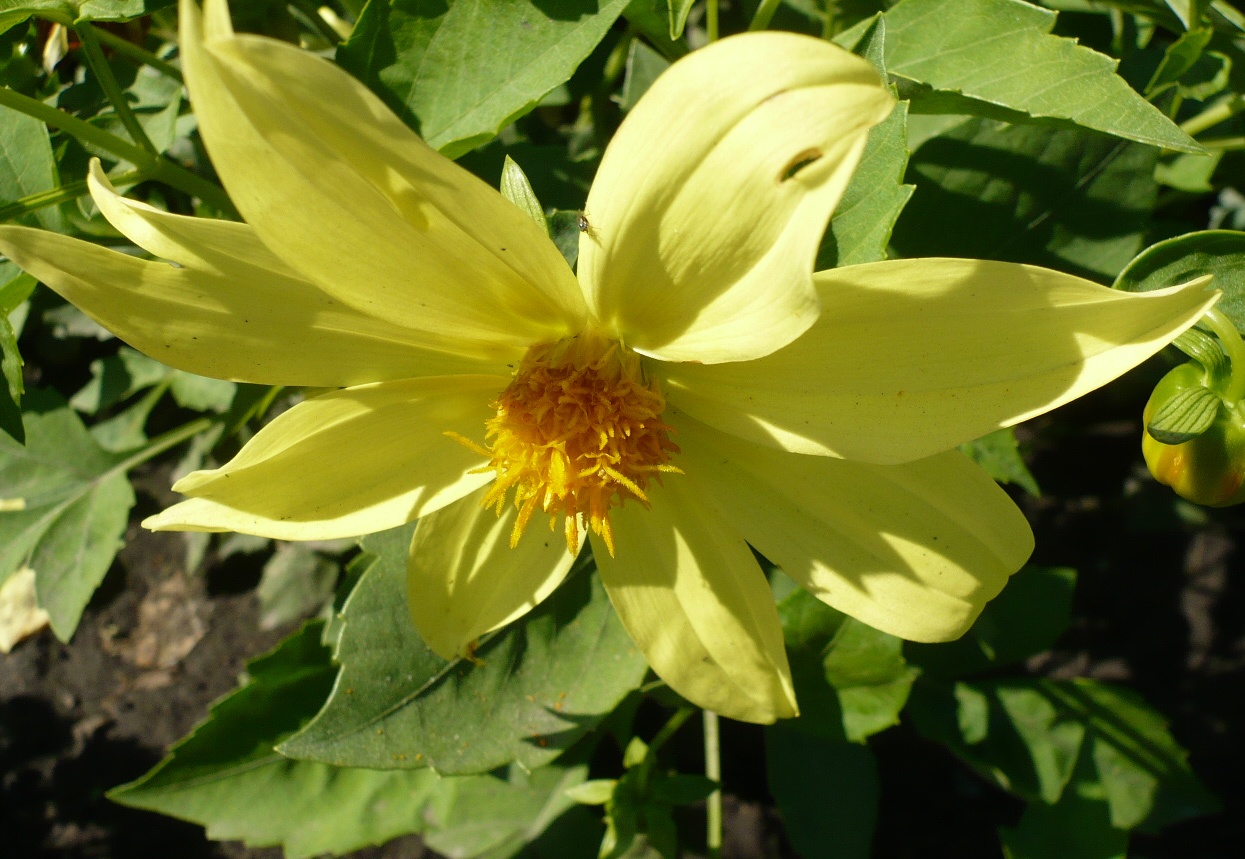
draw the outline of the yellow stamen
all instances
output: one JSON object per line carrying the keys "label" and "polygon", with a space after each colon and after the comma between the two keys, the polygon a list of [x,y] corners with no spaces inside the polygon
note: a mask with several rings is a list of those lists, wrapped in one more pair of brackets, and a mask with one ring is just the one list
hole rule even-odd
{"label": "yellow stamen", "polygon": [[487,447],[451,431],[445,434],[491,460],[481,470],[496,470],[497,478],[481,503],[500,514],[512,488],[514,504],[519,511],[510,539],[515,547],[537,508],[550,515],[553,529],[559,515],[564,516],[563,528],[569,551],[577,553],[580,521],[601,538],[612,556],[615,548],[609,517],[611,508],[631,498],[648,507],[647,482],[663,473],[682,473],[668,461],[680,449],[669,438],[672,428],[660,420],[666,404],[657,381],[645,377],[639,356],[614,341],[590,331],[565,340],[530,347],[510,385],[491,404],[497,414],[486,422]]}

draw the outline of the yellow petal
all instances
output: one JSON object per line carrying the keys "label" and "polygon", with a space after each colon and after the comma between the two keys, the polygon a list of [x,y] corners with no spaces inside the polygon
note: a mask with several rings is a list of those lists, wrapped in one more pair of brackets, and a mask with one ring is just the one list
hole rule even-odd
{"label": "yellow petal", "polygon": [[727,522],[741,531],[747,541],[806,589],[835,608],[886,632],[915,641],[946,641],[960,636],[1034,549],[1032,534],[1024,516],[991,478],[956,450],[901,465],[877,465],[791,453],[746,442],[679,415],[673,416],[683,452],[679,459],[688,479],[714,498]]}
{"label": "yellow petal", "polygon": [[664,485],[650,489],[651,510],[631,501],[611,512],[616,556],[611,557],[595,534],[590,537],[602,580],[622,622],[656,673],[681,695],[699,706],[741,721],[768,723],[798,714],[778,615],[765,577],[737,530],[725,525],[711,503],[679,475],[670,475]]}
{"label": "yellow petal", "polygon": [[186,78],[207,149],[233,201],[264,244],[288,264],[342,302],[420,333],[428,348],[463,351],[465,342],[521,347],[535,341],[555,339],[581,327],[584,309],[574,278],[555,247],[537,225],[493,189],[430,149],[357,80],[331,63],[285,43],[259,37],[232,35],[225,0],[209,0],[202,17],[193,2],[181,3],[181,39]]}
{"label": "yellow petal", "polygon": [[555,533],[541,527],[529,528],[513,550],[508,542],[518,511],[508,504],[500,516],[480,505],[485,489],[480,489],[460,501],[421,518],[414,534],[408,564],[408,600],[413,622],[430,648],[447,660],[463,653],[468,644],[488,632],[521,617],[550,595],[567,575],[574,561],[561,528]]}
{"label": "yellow petal", "polygon": [[490,399],[508,382],[504,377],[454,376],[381,383],[335,391],[298,404],[263,428],[228,464],[216,470],[193,472],[172,488],[193,497],[146,520],[143,525],[154,530],[233,531],[289,540],[332,539],[389,529],[439,509],[489,482],[493,474],[468,473],[483,464],[482,457],[444,435],[447,430],[471,437],[481,434]]}
{"label": "yellow petal", "polygon": [[824,228],[858,161],[869,128],[886,117],[895,102],[870,64],[827,42],[789,33],[767,32],[733,36],[690,54],[661,76],[628,116],[606,151],[587,201],[588,230],[580,235],[579,275],[594,314],[634,349],[664,360],[714,362],[746,360],[774,351],[800,335],[816,318],[819,302],[810,276]]}
{"label": "yellow petal", "polygon": [[1159,350],[1197,320],[1217,296],[1204,289],[1206,278],[1166,290],[1125,294],[1074,276],[1031,266],[974,260],[920,259],[881,262],[821,272],[816,277],[826,309],[807,334],[781,351],[752,362],[713,366],[665,365],[667,400],[698,420],[750,440],[794,451],[882,463],[902,462],[928,456],[1047,411],[1108,383]]}
{"label": "yellow petal", "polygon": [[[204,376],[264,384],[335,387],[421,375],[497,372],[500,362],[428,351],[410,343],[402,329],[352,310],[305,281],[269,269],[249,266],[241,256],[230,260],[213,250],[213,243],[233,240],[243,249],[253,235],[245,225],[181,218],[178,223],[189,233],[199,233],[195,252],[180,254],[184,267],[143,260],[56,233],[13,226],[0,226],[0,251],[130,345],[166,364]],[[217,263],[209,267],[194,254]],[[505,352],[511,361],[520,353]]]}

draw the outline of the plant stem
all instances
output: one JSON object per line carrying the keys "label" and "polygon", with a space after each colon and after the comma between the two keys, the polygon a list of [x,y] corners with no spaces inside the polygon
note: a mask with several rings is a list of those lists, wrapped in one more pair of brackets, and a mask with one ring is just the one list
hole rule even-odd
{"label": "plant stem", "polygon": [[80,39],[87,62],[121,122],[134,141],[151,155],[156,157],[160,154],[138,121],[131,108],[125,95],[112,71],[102,50],[95,28],[88,21],[78,21],[75,27]]}
{"label": "plant stem", "polygon": [[95,34],[99,41],[112,49],[117,53],[135,62],[150,66],[165,75],[178,81],[183,81],[182,73],[179,69],[168,62],[125,39],[102,29],[95,29]]}
{"label": "plant stem", "polygon": [[1221,138],[1208,140],[1198,141],[1202,146],[1213,152],[1217,151],[1221,152],[1245,149],[1245,136]]}
{"label": "plant stem", "polygon": [[1234,323],[1216,308],[1210,308],[1202,319],[1217,336],[1230,364],[1228,385],[1223,392],[1224,399],[1233,404],[1237,403],[1245,399],[1245,345]]}
{"label": "plant stem", "polygon": [[[25,196],[14,202],[0,207],[0,223],[7,222],[45,207],[66,203],[90,192],[86,180],[81,180],[65,184],[59,187]],[[146,177],[142,170],[132,170],[109,177],[113,185],[129,185],[143,181]]]}
{"label": "plant stem", "polygon": [[[705,766],[705,776],[720,784],[721,780],[721,763],[719,737],[719,716],[710,710],[703,710],[703,723]],[[706,835],[707,859],[716,859],[720,858],[722,839],[722,796],[720,787],[706,799],[707,827]]]}
{"label": "plant stem", "polygon": [[661,728],[648,745],[644,759],[638,768],[639,773],[638,780],[642,791],[647,789],[648,780],[657,760],[657,754],[660,749],[696,711],[694,707],[682,707],[672,715],[665,725]]}
{"label": "plant stem", "polygon": [[763,30],[767,28],[778,7],[780,0],[762,0],[758,7],[748,28],[749,31],[754,31]]}
{"label": "plant stem", "polygon": [[1180,128],[1192,137],[1224,121],[1245,109],[1245,99],[1237,95],[1232,95],[1180,124]]}
{"label": "plant stem", "polygon": [[307,23],[316,29],[331,45],[335,46],[342,41],[341,35],[326,21],[320,15],[315,3],[308,0],[292,0],[291,4],[307,19]]}
{"label": "plant stem", "polygon": [[66,112],[4,87],[0,87],[0,105],[19,111],[132,163],[146,174],[148,178],[160,180],[193,196],[197,196],[219,210],[231,213],[235,211],[223,189],[164,158],[156,156],[126,140],[96,127],[85,121]]}
{"label": "plant stem", "polygon": [[127,471],[149,460],[180,443],[189,439],[212,426],[215,420],[204,417],[195,420],[167,432],[153,439],[122,462],[117,468]]}
{"label": "plant stem", "polygon": [[718,0],[706,0],[706,26],[707,38],[710,43],[717,41],[719,37],[719,4]]}

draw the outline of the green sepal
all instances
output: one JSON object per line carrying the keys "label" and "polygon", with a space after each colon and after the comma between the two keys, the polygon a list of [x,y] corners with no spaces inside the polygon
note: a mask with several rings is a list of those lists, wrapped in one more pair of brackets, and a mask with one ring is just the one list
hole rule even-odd
{"label": "green sepal", "polygon": [[1173,341],[1173,345],[1202,366],[1211,377],[1218,377],[1228,371],[1228,361],[1214,337],[1195,327],[1187,330]]}
{"label": "green sepal", "polygon": [[1209,429],[1218,414],[1222,404],[1219,396],[1206,387],[1194,386],[1180,391],[1164,402],[1156,409],[1145,430],[1156,440],[1169,445],[1180,444],[1201,435]]}

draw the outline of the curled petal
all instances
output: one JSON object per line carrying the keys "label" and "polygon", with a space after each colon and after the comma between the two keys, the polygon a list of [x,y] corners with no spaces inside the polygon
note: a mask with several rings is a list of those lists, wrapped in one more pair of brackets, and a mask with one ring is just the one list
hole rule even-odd
{"label": "curled petal", "polygon": [[738,35],[692,53],[660,77],[626,119],[605,153],[586,205],[588,228],[580,237],[579,275],[594,314],[634,349],[662,360],[712,363],[750,359],[772,352],[799,336],[816,319],[819,303],[810,275],[824,228],[859,159],[869,128],[888,115],[895,101],[869,63],[825,41],[788,33],[769,32]]}
{"label": "curled petal", "polygon": [[805,336],[776,353],[754,361],[712,366],[662,364],[668,401],[698,420],[746,439],[792,451],[882,463],[897,463],[925,457],[1045,412],[1100,387],[1148,358],[1194,323],[1218,296],[1203,288],[1208,279],[1149,293],[1125,293],[1049,269],[1008,263],[957,259],[892,260],[822,272],[816,275],[825,310]]}
{"label": "curled petal", "polygon": [[235,204],[264,244],[288,264],[342,302],[417,332],[427,347],[458,353],[472,345],[516,348],[566,335],[583,323],[583,303],[572,274],[547,236],[521,211],[475,177],[435,152],[397,119],[367,88],[334,64],[280,41],[232,33],[225,0],[208,0],[202,15],[191,0],[181,3],[182,46],[187,82],[208,150]]}
{"label": "curled petal", "polygon": [[488,401],[508,380],[491,376],[451,376],[382,383],[334,391],[299,404],[266,425],[225,467],[189,474],[172,488],[192,497],[144,521],[143,526],[156,530],[232,531],[288,540],[332,539],[389,529],[439,509],[487,483],[493,475],[472,472],[484,463],[480,456],[445,436],[445,432],[476,435],[489,414]]}
{"label": "curled petal", "polygon": [[681,416],[676,417],[687,477],[715,499],[727,521],[742,532],[747,541],[810,592],[832,606],[883,631],[914,641],[945,641],[959,637],[1033,551],[1033,537],[1025,517],[991,478],[956,450],[901,465],[879,465],[791,453],[746,442]]}
{"label": "curled petal", "polygon": [[521,617],[550,595],[567,575],[574,561],[562,530],[552,533],[540,527],[529,529],[513,549],[509,542],[518,511],[508,504],[500,516],[481,505],[483,488],[453,504],[420,518],[414,534],[408,561],[408,600],[413,622],[430,648],[447,660],[463,654],[468,645],[482,635]]}
{"label": "curled petal", "polygon": [[766,578],[738,532],[723,524],[712,503],[679,475],[673,475],[650,492],[651,510],[630,502],[611,512],[616,556],[611,556],[594,534],[590,538],[604,585],[624,625],[656,673],[677,692],[699,706],[741,721],[768,723],[798,714],[778,616]]}

